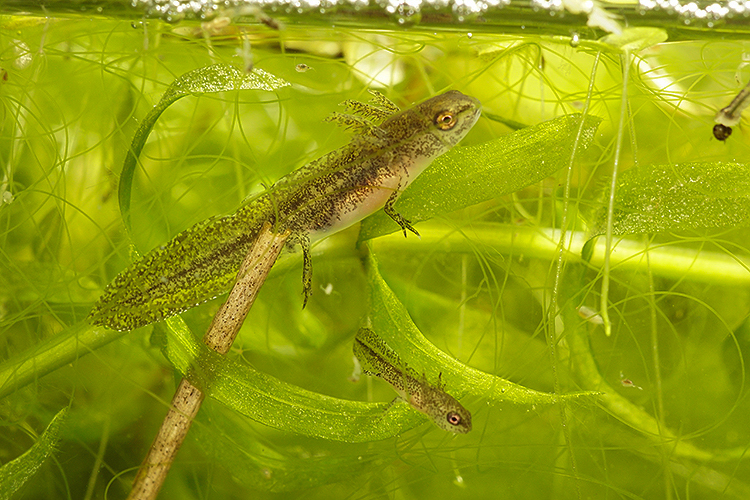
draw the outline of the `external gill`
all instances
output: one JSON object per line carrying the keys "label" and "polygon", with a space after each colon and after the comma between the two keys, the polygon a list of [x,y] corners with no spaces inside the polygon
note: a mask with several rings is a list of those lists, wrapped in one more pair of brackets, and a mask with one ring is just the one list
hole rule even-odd
{"label": "external gill", "polygon": [[343,113],[333,112],[324,120],[327,122],[332,122],[336,124],[372,140],[375,141],[385,142],[388,136],[386,132],[375,123],[365,118],[359,116]]}
{"label": "external gill", "polygon": [[353,114],[375,121],[379,123],[401,110],[394,103],[389,100],[382,94],[376,91],[369,91],[374,97],[373,104],[352,100],[347,100],[341,103],[341,106],[345,107]]}
{"label": "external gill", "polygon": [[187,229],[126,268],[109,284],[89,315],[89,322],[119,330],[130,330],[164,319],[215,297],[229,289],[234,281],[240,264],[264,223],[271,222],[275,231],[290,231],[288,242],[303,246],[303,290],[306,303],[311,291],[312,268],[309,250],[310,241],[327,236],[350,226],[382,208],[405,231],[418,232],[393,208],[398,196],[433,160],[457,144],[478,120],[482,105],[475,99],[455,91],[449,91],[401,111],[380,93],[373,92],[372,104],[345,104],[355,115],[338,114],[333,120],[361,131],[348,144],[317,159],[283,177],[263,193],[229,216],[215,218]]}
{"label": "external gill", "polygon": [[383,94],[376,90],[371,89],[368,91],[373,97],[372,101],[373,101],[375,107],[379,108],[385,112],[387,117],[391,115],[395,114],[401,111],[399,107],[395,103],[389,99]]}
{"label": "external gill", "polygon": [[324,121],[335,123],[359,135],[364,139],[376,144],[379,142],[385,145],[388,138],[387,132],[381,128],[379,124],[401,110],[395,104],[379,92],[371,90],[370,92],[373,96],[372,103],[368,103],[352,100],[343,101],[340,105],[348,109],[350,113],[333,112]]}

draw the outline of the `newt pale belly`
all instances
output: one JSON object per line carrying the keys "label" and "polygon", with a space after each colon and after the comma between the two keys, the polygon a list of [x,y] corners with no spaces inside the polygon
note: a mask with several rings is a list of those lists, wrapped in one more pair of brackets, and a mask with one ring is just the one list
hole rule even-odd
{"label": "newt pale belly", "polygon": [[130,330],[169,317],[213,298],[228,290],[235,280],[238,268],[264,223],[271,222],[276,231],[291,231],[290,244],[300,244],[304,253],[303,284],[306,303],[311,289],[310,241],[343,229],[382,208],[404,230],[419,233],[392,207],[400,193],[436,158],[454,147],[475,124],[481,112],[481,103],[456,91],[449,91],[402,111],[380,93],[372,92],[374,98],[371,103],[345,101],[350,114],[335,113],[328,119],[355,130],[355,134],[349,144],[318,159],[283,177],[264,193],[231,215],[211,218],[181,232],[168,242],[154,249],[120,273],[106,288],[89,315],[89,322],[118,330]]}

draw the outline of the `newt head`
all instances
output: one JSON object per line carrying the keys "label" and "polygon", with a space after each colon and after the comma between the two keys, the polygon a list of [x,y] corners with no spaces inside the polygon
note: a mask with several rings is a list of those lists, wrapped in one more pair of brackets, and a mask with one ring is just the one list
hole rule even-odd
{"label": "newt head", "polygon": [[481,113],[481,103],[475,98],[467,96],[456,90],[452,90],[428,100],[415,107],[414,111],[421,114],[427,118],[431,118],[430,124],[434,135],[447,142],[449,148],[455,146],[469,131],[477,121]]}
{"label": "newt head", "polygon": [[427,385],[424,389],[422,396],[424,399],[419,406],[414,407],[429,416],[436,425],[445,431],[462,434],[468,433],[472,428],[471,413],[467,410],[451,395],[431,385]]}
{"label": "newt head", "polygon": [[477,121],[481,113],[481,103],[475,98],[467,96],[456,90],[452,90],[427,100],[393,116],[380,125],[393,139],[395,143],[419,142],[423,146],[421,154],[432,159],[446,152],[461,141]]}

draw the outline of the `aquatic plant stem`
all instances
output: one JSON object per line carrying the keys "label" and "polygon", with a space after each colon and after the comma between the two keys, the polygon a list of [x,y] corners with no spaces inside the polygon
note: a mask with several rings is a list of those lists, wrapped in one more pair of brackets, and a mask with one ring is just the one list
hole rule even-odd
{"label": "aquatic plant stem", "polygon": [[[373,250],[379,254],[400,255],[435,252],[438,248],[444,253],[471,254],[477,246],[486,247],[503,254],[551,261],[559,258],[561,233],[558,229],[491,223],[473,223],[456,229],[437,222],[421,222],[420,229],[421,239],[411,238],[407,241],[399,232],[373,239]],[[683,239],[683,243],[651,243],[644,245],[643,240],[623,238],[617,240],[610,254],[610,267],[620,272],[645,271],[646,257],[648,253],[648,265],[653,275],[662,278],[722,286],[750,287],[750,259],[740,254],[734,253],[725,245],[717,247],[724,251],[697,248],[691,244],[703,242],[702,238]],[[69,327],[28,350],[0,363],[0,399],[129,333],[95,326],[82,322]],[[333,262],[348,258],[358,258],[353,252],[351,238],[333,235],[316,247],[315,257],[322,261]],[[563,252],[568,264],[580,262],[582,249],[591,236],[587,232],[566,231]],[[585,263],[595,270],[601,269],[605,253],[605,242],[600,237],[593,243],[591,254]],[[301,264],[301,254],[291,254],[274,265],[271,275],[280,275]]]}
{"label": "aquatic plant stem", "polygon": [[[288,231],[281,233],[273,232],[270,223],[266,223],[245,258],[239,269],[236,282],[227,299],[216,314],[203,340],[212,349],[222,354],[227,354],[257,296],[259,290],[281,251],[289,235]],[[128,500],[151,500],[156,498],[165,480],[172,463],[205,397],[204,393],[190,382],[186,376],[182,379],[172,400],[171,406],[154,441],[134,481]]]}
{"label": "aquatic plant stem", "polygon": [[610,337],[612,327],[608,312],[608,302],[610,279],[610,262],[613,238],[614,208],[619,168],[622,156],[622,145],[625,126],[624,121],[627,115],[628,103],[628,85],[630,58],[630,54],[627,50],[621,57],[622,70],[623,74],[620,114],[620,120],[618,125],[611,182],[608,204],[605,238],[605,253],[602,274],[600,306],[600,314],[604,323],[605,335]]}
{"label": "aquatic plant stem", "polygon": [[[560,395],[561,389],[558,372],[558,333],[556,329],[556,319],[559,313],[559,306],[558,302],[565,263],[565,257],[564,252],[569,229],[570,205],[569,207],[573,168],[582,138],[584,119],[588,115],[601,54],[598,51],[593,64],[583,111],[583,117],[576,136],[567,171],[563,201],[563,216],[559,234],[559,240],[556,253],[554,284],[550,299],[546,332],[546,338],[553,376],[554,392]],[[578,499],[582,497],[575,454],[568,424],[567,406],[565,402],[561,401],[559,407],[560,416],[565,443],[567,447],[572,472],[575,479],[576,492]]]}

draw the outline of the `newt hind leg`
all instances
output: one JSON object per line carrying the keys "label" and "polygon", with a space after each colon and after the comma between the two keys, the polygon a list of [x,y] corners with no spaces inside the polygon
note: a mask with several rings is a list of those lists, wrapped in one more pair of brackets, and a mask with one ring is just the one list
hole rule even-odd
{"label": "newt hind leg", "polygon": [[301,248],[303,260],[302,273],[302,287],[303,303],[302,308],[304,309],[308,301],[312,294],[312,260],[310,252],[310,239],[306,236],[294,235],[287,240],[287,250],[295,253],[297,244]]}
{"label": "newt hind leg", "polygon": [[419,237],[421,236],[418,231],[410,225],[410,221],[403,217],[402,215],[395,211],[394,206],[399,194],[400,194],[398,188],[389,198],[385,204],[383,209],[386,214],[398,224],[401,228],[405,237],[407,236],[407,229]]}
{"label": "newt hind leg", "polygon": [[299,243],[302,249],[303,255],[303,270],[302,274],[303,294],[303,304],[302,308],[304,309],[312,293],[312,261],[310,253],[310,240],[307,236],[300,238]]}

